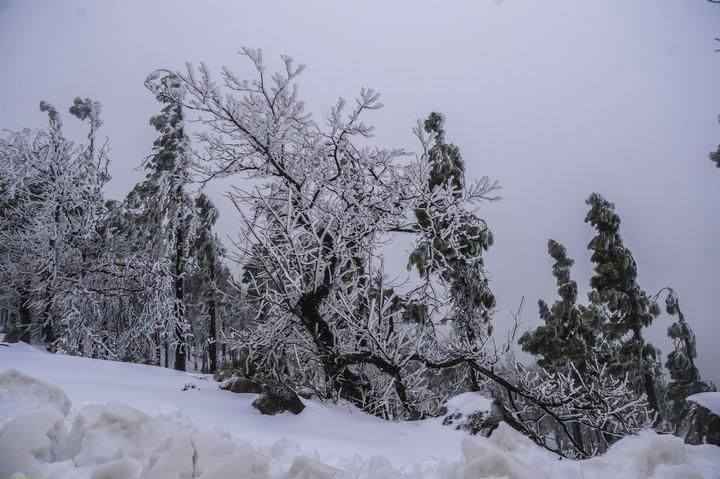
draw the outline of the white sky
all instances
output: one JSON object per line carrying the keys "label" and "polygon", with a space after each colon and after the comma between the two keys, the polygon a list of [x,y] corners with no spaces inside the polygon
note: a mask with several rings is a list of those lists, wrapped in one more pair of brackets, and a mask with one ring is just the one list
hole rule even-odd
{"label": "white sky", "polygon": [[[480,208],[497,238],[486,259],[500,307],[497,317],[499,329],[525,295],[524,327],[537,325],[537,298],[553,301],[557,297],[545,243],[551,237],[565,244],[577,263],[573,275],[583,289],[592,273],[586,246],[593,232],[584,222],[586,196],[596,190],[618,205],[624,239],[638,261],[641,284],[650,294],[669,284],[678,291],[685,314],[697,333],[702,374],[720,383],[720,212],[720,173],[706,157],[720,142],[720,88],[720,57],[714,37],[720,35],[720,7],[701,0],[612,0],[599,2],[515,0],[351,2],[325,1],[56,1],[0,0],[0,128],[38,127],[45,121],[37,106],[44,98],[65,112],[76,95],[102,101],[106,133],[112,142],[112,181],[107,195],[120,199],[142,175],[134,169],[149,152],[155,133],[147,122],[158,106],[143,86],[144,77],[155,68],[181,68],[185,61],[206,62],[215,70],[224,63],[241,73],[249,71],[236,53],[241,46],[263,47],[269,67],[282,52],[309,66],[301,81],[301,93],[320,119],[339,96],[352,97],[363,85],[381,91],[386,108],[368,118],[377,125],[377,141],[384,146],[417,149],[409,128],[434,109],[446,114],[448,139],[461,147],[470,178],[486,175],[501,182],[503,201]],[[223,215],[219,223],[223,234],[231,234],[237,223],[221,196],[226,184],[210,187]],[[668,318],[658,319],[650,334],[667,354],[669,347],[663,339]],[[67,130],[81,140],[84,134],[65,114]],[[396,266],[404,272],[404,258]]]}

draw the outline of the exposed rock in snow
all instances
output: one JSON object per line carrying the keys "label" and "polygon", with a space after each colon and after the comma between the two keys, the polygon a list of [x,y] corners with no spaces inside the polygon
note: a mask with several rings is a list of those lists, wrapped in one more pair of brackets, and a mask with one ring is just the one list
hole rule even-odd
{"label": "exposed rock in snow", "polygon": [[314,397],[316,397],[316,393],[311,388],[307,387],[300,387],[295,391],[298,396],[304,399],[310,399]]}
{"label": "exposed rock in snow", "polygon": [[697,394],[693,395],[687,398],[688,401],[693,402],[702,406],[717,416],[720,416],[720,392],[704,392]]}
{"label": "exposed rock in snow", "polygon": [[273,415],[287,411],[297,415],[305,409],[304,405],[295,392],[287,388],[281,387],[277,387],[264,391],[251,405],[263,414],[268,415]]}
{"label": "exposed rock in snow", "polygon": [[681,418],[677,431],[677,435],[683,438],[687,444],[711,444],[720,446],[720,392],[703,392],[705,393],[696,394],[687,398],[687,407]]}
{"label": "exposed rock in snow", "polygon": [[259,394],[263,392],[263,387],[259,383],[247,378],[234,376],[220,383],[219,388],[221,389],[230,391],[234,393],[248,393]]}
{"label": "exposed rock in snow", "polygon": [[467,392],[451,398],[444,406],[445,411],[442,424],[446,426],[455,426],[455,429],[465,431],[473,435],[479,435],[487,438],[498,426],[503,421],[501,412],[493,400],[487,398],[481,394],[476,392]]}

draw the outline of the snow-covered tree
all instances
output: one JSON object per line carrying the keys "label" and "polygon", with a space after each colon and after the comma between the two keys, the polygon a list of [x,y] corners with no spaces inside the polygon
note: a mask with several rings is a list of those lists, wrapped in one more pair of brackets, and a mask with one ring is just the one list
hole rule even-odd
{"label": "snow-covered tree", "polygon": [[[184,284],[192,236],[193,202],[187,190],[191,179],[190,174],[191,162],[188,142],[184,128],[183,109],[181,104],[170,100],[180,94],[180,81],[172,75],[163,76],[151,75],[146,81],[146,86],[164,106],[160,114],[153,116],[150,122],[160,134],[154,145],[153,153],[143,164],[147,172],[145,180],[137,185],[129,195],[126,204],[132,218],[131,222],[137,230],[138,246],[143,242],[154,266],[170,272],[172,280],[172,291],[162,290],[161,294],[165,294],[164,303],[172,300],[174,312],[165,324],[158,325],[158,338],[172,345],[174,352],[173,366],[180,370],[186,370],[187,338],[189,328],[185,316]],[[167,364],[169,352],[166,347],[165,355]]]}
{"label": "snow-covered tree", "polygon": [[542,356],[538,361],[539,366],[551,371],[568,371],[571,366],[582,369],[600,335],[599,326],[591,321],[592,313],[583,306],[577,304],[577,283],[571,279],[570,274],[574,261],[567,257],[566,247],[553,240],[548,240],[548,253],[555,260],[553,270],[560,298],[550,307],[542,300],[538,301],[540,317],[544,324],[532,331],[524,333],[518,341],[524,351]]}
{"label": "snow-covered tree", "polygon": [[665,365],[669,373],[671,380],[667,387],[665,394],[665,399],[667,410],[667,419],[672,423],[676,423],[686,406],[685,399],[692,394],[717,390],[712,382],[702,380],[695,362],[697,355],[695,335],[686,320],[680,308],[679,299],[676,292],[671,288],[665,288],[666,294],[665,304],[667,313],[678,318],[667,328],[667,334],[673,343],[673,350],[668,355]]}
{"label": "snow-covered tree", "polygon": [[504,412],[508,422],[540,445],[565,456],[581,458],[593,456],[603,452],[614,442],[625,436],[637,433],[653,425],[656,415],[647,402],[646,397],[635,392],[627,374],[621,377],[611,373],[607,364],[601,364],[599,360],[605,348],[602,344],[598,344],[599,351],[588,354],[589,359],[578,366],[571,363],[568,369],[551,371],[541,368],[528,368],[516,363],[514,374],[514,390],[505,390]]}
{"label": "snow-covered tree", "polygon": [[220,258],[224,253],[224,249],[219,240],[213,231],[213,227],[218,217],[218,210],[206,195],[201,193],[195,198],[196,233],[191,248],[191,256],[194,261],[193,272],[191,276],[193,284],[192,293],[195,297],[195,304],[203,315],[207,316],[204,334],[198,336],[202,338],[203,352],[206,348],[209,360],[208,369],[213,374],[218,368],[218,355],[217,346],[219,338],[217,329],[218,323],[217,315],[219,298],[222,294],[222,288],[218,284],[218,280],[223,277],[221,273],[222,266]]}
{"label": "snow-covered tree", "polygon": [[1,206],[4,226],[0,233],[4,254],[0,272],[5,278],[4,294],[10,294],[17,307],[20,321],[20,339],[29,341],[33,329],[39,329],[40,339],[51,347],[62,346],[66,332],[73,327],[73,312],[79,310],[73,302],[82,302],[87,298],[86,289],[95,267],[93,257],[96,228],[105,208],[101,189],[108,180],[106,148],[96,146],[96,132],[101,124],[99,103],[77,97],[70,112],[82,120],[88,120],[90,127],[87,145],[78,145],[64,137],[59,112],[51,105],[42,101],[40,109],[49,115],[49,127],[36,131],[25,130],[10,135],[0,146],[3,176]]}
{"label": "snow-covered tree", "polygon": [[[310,385],[324,397],[342,397],[380,415],[391,417],[416,417],[434,410],[452,389],[430,391],[424,386],[427,367],[419,353],[463,350],[480,358],[488,334],[480,332],[472,343],[456,334],[442,347],[443,337],[435,335],[433,323],[407,323],[398,304],[424,304],[435,322],[445,313],[439,306],[449,302],[457,307],[456,316],[465,310],[455,300],[464,294],[477,310],[486,310],[493,302],[477,292],[488,292],[480,254],[489,244],[489,233],[484,223],[467,206],[487,198],[497,186],[486,179],[467,185],[455,171],[442,172],[445,160],[459,164],[447,151],[440,115],[431,116],[427,127],[416,130],[427,149],[414,161],[404,161],[405,152],[367,146],[373,129],[362,121],[364,114],[381,107],[377,93],[364,88],[352,109],[339,99],[324,122],[317,124],[305,110],[294,81],[303,70],[285,56],[283,71],[269,76],[259,51],[244,49],[256,72],[254,80],[242,80],[225,68],[218,83],[205,66],[173,74],[182,81],[185,98],[174,96],[175,102],[197,112],[202,125],[199,130],[209,178],[241,175],[252,180],[246,188],[236,187],[230,196],[237,206],[243,228],[238,244],[248,261],[244,279],[249,292],[259,292],[255,326],[238,334],[238,347],[253,350],[250,359],[258,373],[291,384]],[[417,249],[424,248],[425,284],[398,300],[383,292],[394,287],[383,267],[382,246],[392,233],[418,235]],[[464,279],[479,282],[476,291],[452,284],[462,274],[459,268],[467,268]],[[426,215],[421,226],[416,213],[422,211]],[[471,320],[486,323],[487,315]]]}
{"label": "snow-covered tree", "polygon": [[[589,456],[605,450],[610,444],[624,435],[631,434],[650,424],[654,416],[651,412],[644,397],[633,390],[626,375],[612,375],[609,366],[614,348],[605,341],[601,323],[596,313],[596,309],[577,304],[577,285],[570,275],[574,261],[567,257],[566,247],[553,240],[548,241],[548,252],[555,261],[553,268],[560,298],[550,308],[543,300],[539,300],[539,311],[543,324],[532,331],[526,332],[518,341],[524,351],[541,356],[537,361],[539,368],[533,369],[515,366],[521,372],[519,384],[534,400],[510,401],[510,413],[521,429],[538,443],[572,456]],[[535,399],[548,403],[546,412]]]}
{"label": "snow-covered tree", "polygon": [[590,281],[591,290],[589,300],[596,314],[600,314],[603,319],[603,330],[606,338],[613,348],[610,367],[611,372],[618,375],[629,373],[631,383],[638,392],[643,391],[647,396],[650,406],[656,411],[660,410],[657,395],[658,380],[660,381],[658,350],[644,339],[643,332],[660,313],[659,307],[637,283],[637,266],[631,252],[624,244],[619,232],[620,218],[615,212],[614,205],[597,193],[593,193],[585,202],[591,207],[584,220],[596,229],[596,235],[587,246],[592,252],[591,260],[595,265],[595,274]]}
{"label": "snow-covered tree", "polygon": [[425,153],[424,158],[429,168],[427,175],[427,201],[421,201],[414,210],[419,235],[416,246],[409,259],[410,266],[415,267],[423,278],[428,279],[432,273],[437,274],[448,287],[452,308],[448,318],[454,322],[460,334],[471,343],[491,333],[490,316],[496,301],[488,286],[487,276],[484,268],[483,253],[493,244],[492,234],[485,221],[463,207],[465,188],[465,167],[458,147],[445,142],[444,115],[433,112],[424,123],[424,131],[432,136],[433,144]]}

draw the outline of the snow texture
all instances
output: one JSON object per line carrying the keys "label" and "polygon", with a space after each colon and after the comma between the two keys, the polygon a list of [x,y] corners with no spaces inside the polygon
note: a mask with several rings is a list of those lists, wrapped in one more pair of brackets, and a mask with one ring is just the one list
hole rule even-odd
{"label": "snow texture", "polygon": [[688,397],[687,400],[698,404],[709,410],[709,411],[718,416],[720,416],[720,392],[703,392]]}
{"label": "snow texture", "polygon": [[[348,478],[378,479],[410,477],[424,479],[474,478],[663,479],[720,478],[720,452],[716,446],[688,446],[676,437],[648,432],[618,442],[604,456],[584,461],[561,460],[502,423],[490,438],[471,437],[441,425],[439,419],[399,423],[384,422],[352,409],[306,401],[307,407],[301,415],[262,416],[248,405],[255,395],[239,395],[220,390],[208,378],[154,367],[54,355],[13,346],[0,349],[0,364],[11,369],[0,373],[0,396],[3,404],[0,431],[0,477],[42,477],[50,479],[213,478],[333,479]],[[477,410],[485,400],[463,394],[449,403],[452,408]],[[182,391],[184,384],[196,384],[195,388]],[[44,381],[60,385],[64,391]]]}
{"label": "snow texture", "polygon": [[476,392],[467,392],[458,395],[448,400],[445,405],[448,413],[461,413],[464,417],[480,411],[490,411],[492,404],[492,400]]}

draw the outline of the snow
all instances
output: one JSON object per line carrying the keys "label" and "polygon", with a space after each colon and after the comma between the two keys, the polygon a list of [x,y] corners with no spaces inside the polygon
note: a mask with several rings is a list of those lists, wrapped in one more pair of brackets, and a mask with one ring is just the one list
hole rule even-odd
{"label": "snow", "polygon": [[492,400],[476,392],[466,392],[456,396],[447,401],[445,405],[448,412],[448,414],[459,413],[464,416],[468,416],[479,411],[490,411],[492,404]]}
{"label": "snow", "polygon": [[687,400],[694,402],[704,407],[710,411],[715,415],[720,416],[720,392],[703,392],[688,397]]}
{"label": "snow", "polygon": [[[641,478],[665,479],[720,478],[720,449],[714,446],[687,446],[675,437],[648,432],[620,441],[601,457],[579,462],[560,459],[502,423],[490,438],[472,437],[441,424],[440,419],[397,423],[382,421],[346,406],[331,405],[305,400],[306,408],[300,415],[261,416],[250,404],[256,395],[224,392],[208,376],[178,372],[157,367],[53,355],[21,345],[0,348],[0,479],[19,473],[50,479],[209,478],[337,479],[344,478],[372,479],[404,477],[426,479],[479,478],[630,479]],[[490,401],[472,392],[452,399],[447,408],[471,412],[489,407]],[[195,384],[195,388],[182,390],[186,384]]]}

